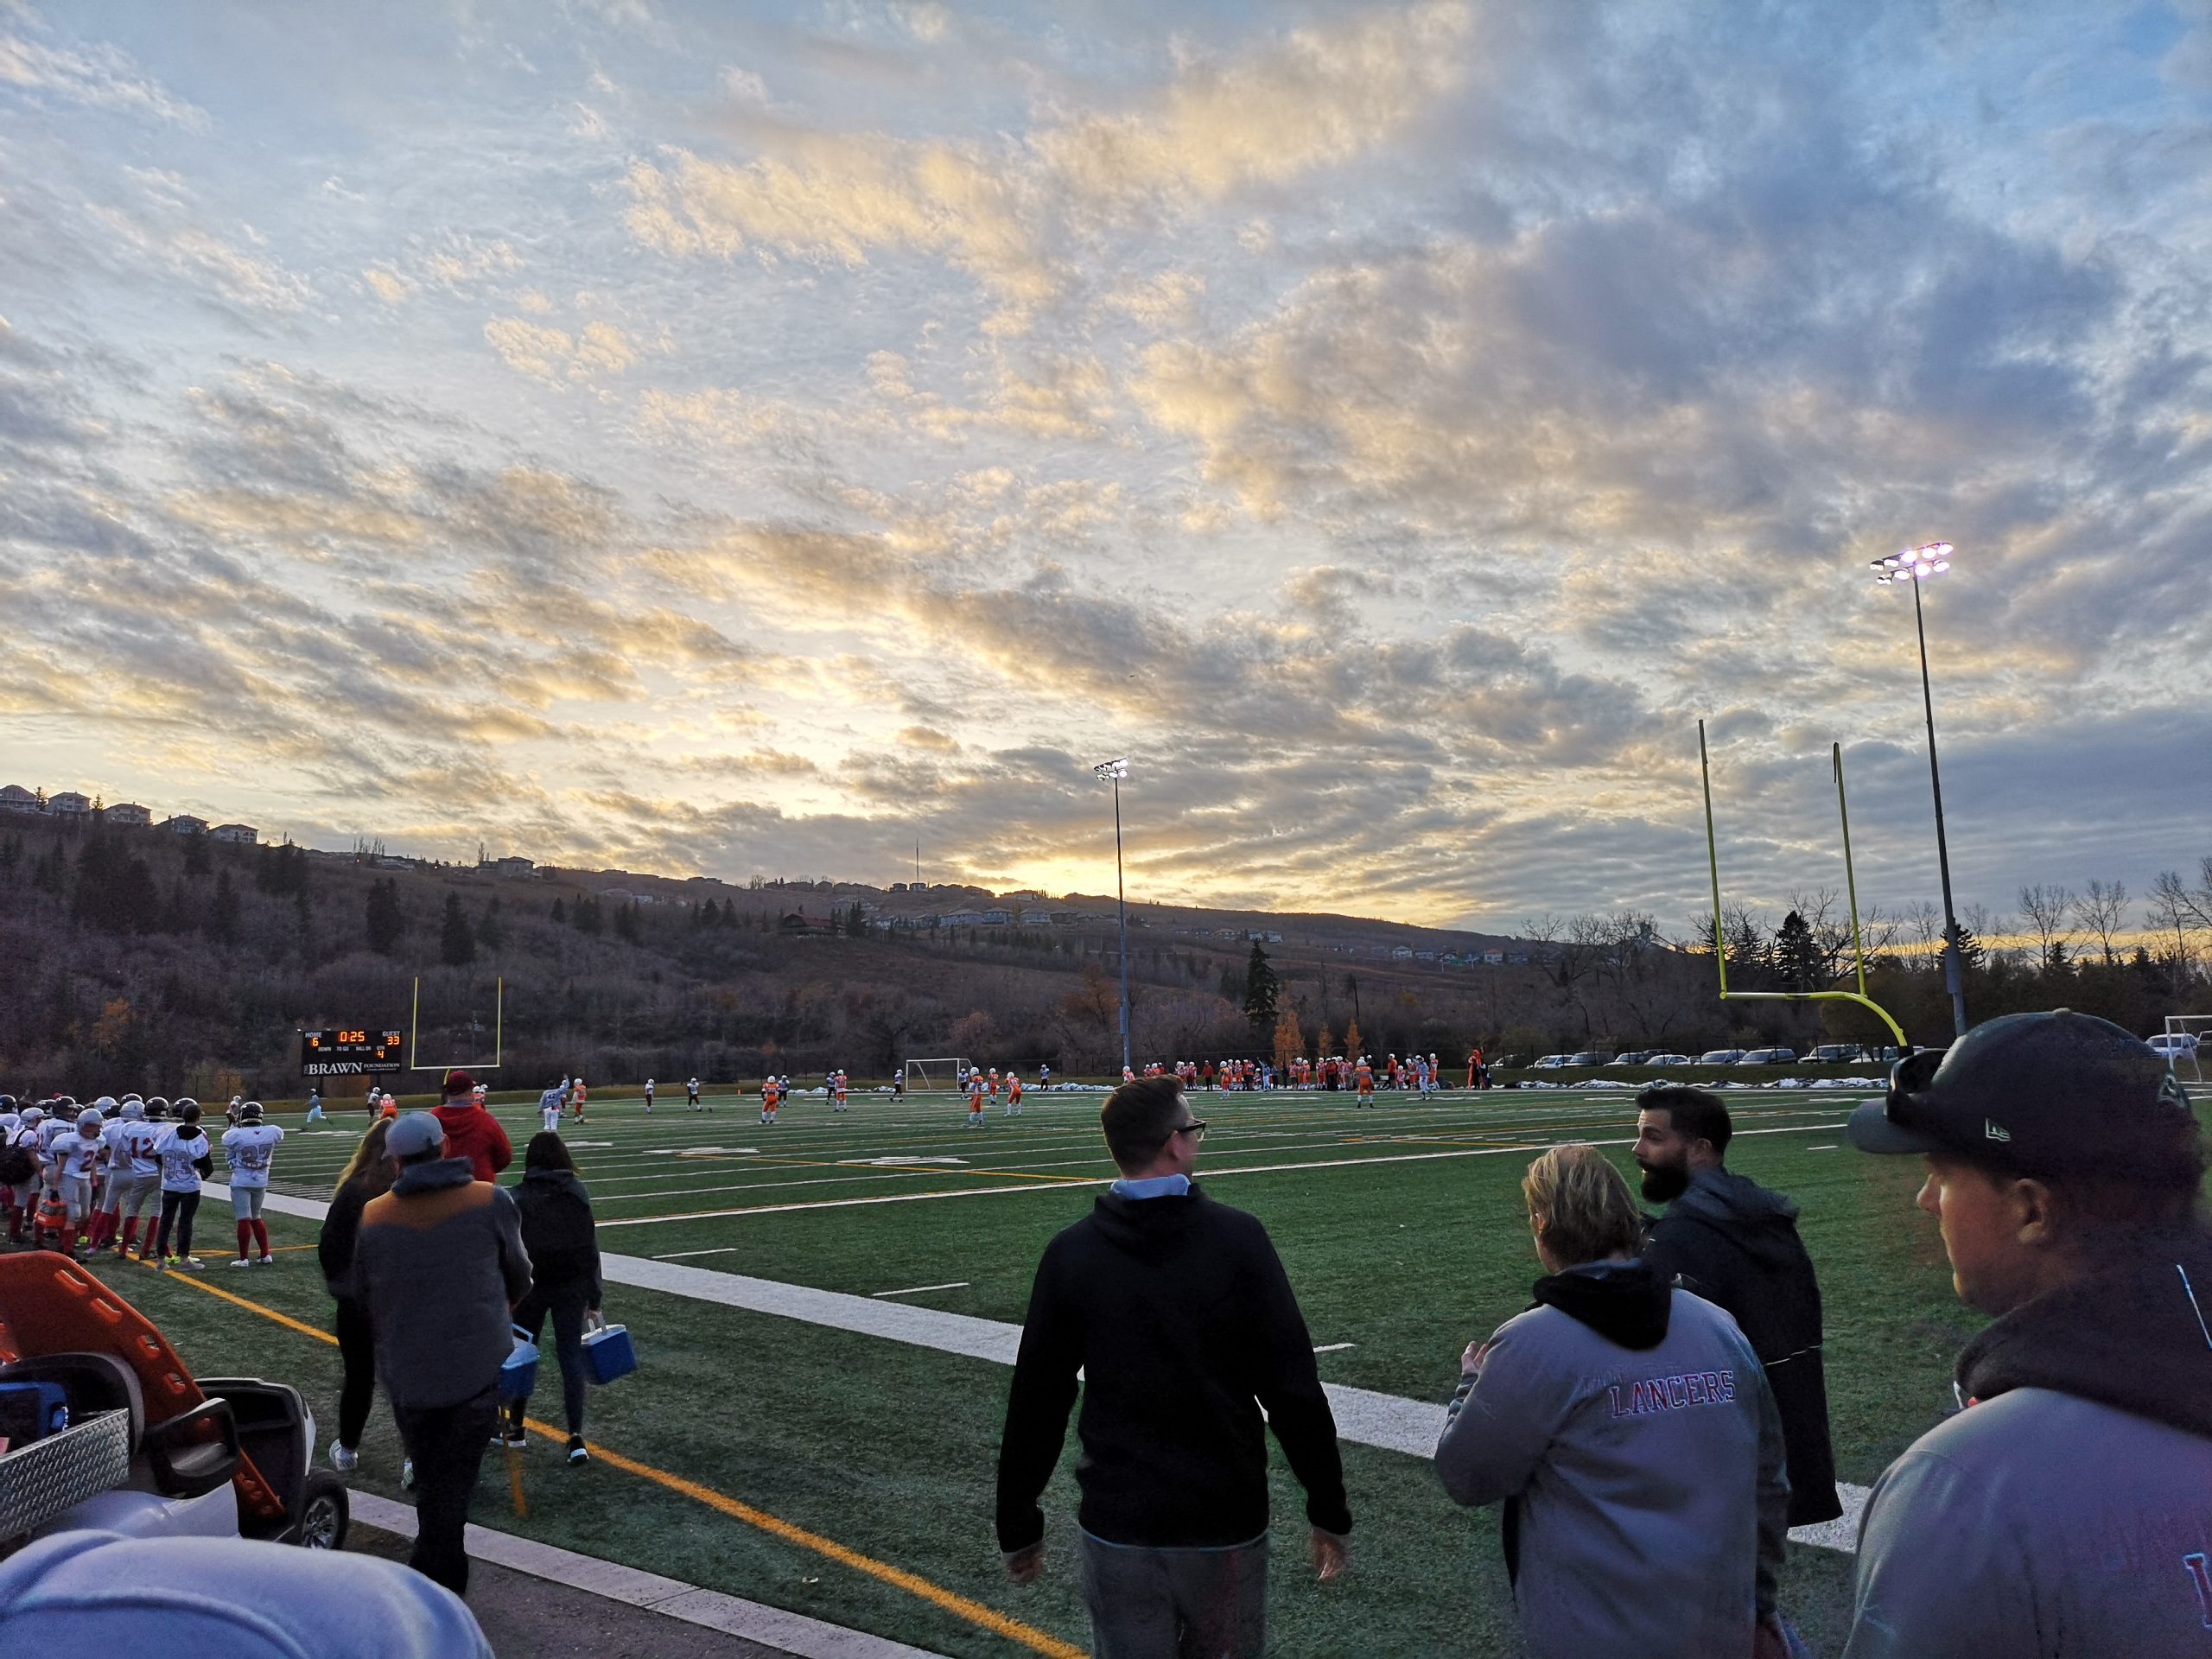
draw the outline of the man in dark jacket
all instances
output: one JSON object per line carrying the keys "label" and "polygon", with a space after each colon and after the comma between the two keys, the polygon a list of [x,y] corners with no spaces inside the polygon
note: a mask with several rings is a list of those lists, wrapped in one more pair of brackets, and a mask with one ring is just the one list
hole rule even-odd
{"label": "man in dark jacket", "polygon": [[1973,1659],[1996,1654],[2050,1659],[2198,1659],[2212,1649],[2212,1248],[2199,1208],[2202,1138],[2183,1089],[2162,1060],[2131,1033],[2101,1019],[2062,1010],[1986,1020],[1942,1053],[1910,1054],[1893,1071],[1889,1096],[1854,1111],[1848,1138],[1864,1152],[1923,1155],[1929,1171],[1917,1206],[1937,1219],[1959,1297],[1995,1320],[1967,1344],[1956,1365],[1960,1411],[1916,1440],[1875,1484],[1862,1526],[1848,1659]]}
{"label": "man in dark jacket", "polygon": [[512,1347],[509,1310],[528,1290],[532,1276],[513,1201],[505,1190],[474,1179],[467,1159],[445,1157],[445,1138],[436,1114],[415,1111],[396,1121],[387,1135],[386,1152],[398,1170],[394,1185],[363,1208],[353,1254],[356,1287],[368,1303],[378,1367],[415,1472],[419,1531],[410,1564],[457,1593],[465,1593],[468,1571],[463,1541],[468,1506],[485,1450],[498,1422],[498,1373]]}
{"label": "man in dark jacket", "polygon": [[502,1124],[474,1098],[476,1084],[470,1072],[454,1068],[444,1075],[441,1104],[435,1111],[445,1135],[446,1156],[469,1160],[474,1180],[490,1183],[512,1162],[512,1146]]}
{"label": "man in dark jacket", "polygon": [[1122,1175],[1089,1217],[1060,1232],[1046,1248],[1035,1278],[1010,1395],[997,1475],[996,1530],[1010,1577],[1027,1584],[1042,1569],[1045,1522],[1036,1501],[1058,1462],[1081,1372],[1081,1569],[1096,1659],[1124,1659],[1183,1650],[1255,1657],[1264,1650],[1268,1499],[1262,1411],[1306,1493],[1313,1567],[1325,1583],[1342,1572],[1351,1525],[1332,1415],[1318,1376],[1310,1338],[1281,1264],[1260,1223],[1200,1193],[1191,1179],[1203,1130],[1175,1078],[1158,1076],[1122,1084],[1101,1113],[1106,1141]]}
{"label": "man in dark jacket", "polygon": [[1733,1125],[1725,1104],[1705,1090],[1660,1084],[1641,1091],[1634,1157],[1641,1171],[1643,1198],[1669,1204],[1664,1217],[1649,1222],[1643,1260],[1732,1314],[1765,1370],[1783,1427],[1790,1494],[1788,1522],[1792,1527],[1833,1520],[1843,1513],[1836,1488],[1825,1389],[1821,1295],[1814,1268],[1796,1230],[1796,1208],[1789,1199],[1724,1167]]}

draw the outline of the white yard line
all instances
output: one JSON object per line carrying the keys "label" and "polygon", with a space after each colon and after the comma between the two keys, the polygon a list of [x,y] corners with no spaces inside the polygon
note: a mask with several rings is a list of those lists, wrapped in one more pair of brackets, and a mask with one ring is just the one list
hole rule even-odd
{"label": "white yard line", "polygon": [[946,1289],[968,1287],[970,1281],[951,1281],[945,1283],[912,1287],[880,1292],[871,1294],[871,1300],[881,1300]]}
{"label": "white yard line", "polygon": [[[465,1548],[472,1559],[689,1623],[740,1637],[804,1659],[938,1659],[929,1651],[471,1522],[465,1529]],[[416,1535],[418,1522],[415,1508],[358,1490],[349,1495],[353,1518],[363,1524],[410,1540]]]}
{"label": "white yard line", "polygon": [[1316,1346],[1313,1351],[1317,1355],[1347,1351],[1356,1348],[1357,1344],[1350,1342],[1344,1342]]}

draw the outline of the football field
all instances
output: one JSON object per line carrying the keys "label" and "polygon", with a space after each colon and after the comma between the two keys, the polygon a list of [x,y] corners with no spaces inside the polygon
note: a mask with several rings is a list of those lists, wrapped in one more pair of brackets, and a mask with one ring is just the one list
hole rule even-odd
{"label": "football field", "polygon": [[[607,1264],[607,1316],[632,1328],[641,1370],[590,1395],[587,1436],[607,1456],[570,1471],[547,1440],[521,1456],[520,1505],[495,1453],[477,1499],[480,1522],[951,1655],[1081,1651],[1085,1632],[1073,1567],[1073,1437],[1045,1503],[1050,1523],[1047,1577],[1027,1589],[1005,1583],[992,1532],[993,1471],[1014,1339],[1038,1254],[1054,1231],[1085,1212],[1113,1173],[1096,1128],[1099,1091],[1030,1093],[1018,1118],[994,1110],[978,1130],[954,1097],[855,1095],[847,1113],[802,1095],[763,1126],[756,1102],[712,1096],[709,1112],[602,1096],[563,1132],[594,1198]],[[1423,1454],[1464,1346],[1525,1306],[1535,1276],[1517,1184],[1534,1152],[1560,1140],[1595,1140],[1627,1170],[1634,1096],[1618,1090],[1388,1095],[1362,1110],[1346,1095],[1199,1094],[1201,1182],[1216,1198],[1259,1215],[1282,1254],[1337,1405],[1356,1527],[1351,1570],[1325,1590],[1304,1573],[1302,1497],[1276,1457],[1271,1650],[1288,1656],[1514,1652],[1496,1511],[1464,1512],[1443,1497]],[[1855,1090],[1732,1091],[1732,1167],[1795,1196],[1826,1297],[1832,1415],[1841,1478],[1862,1485],[1946,1408],[1951,1356],[1980,1320],[1954,1300],[1932,1224],[1911,1209],[1918,1162],[1865,1159],[1839,1143]],[[200,1281],[101,1268],[167,1331],[196,1370],[253,1372],[299,1383],[329,1434],[339,1377],[335,1351],[310,1333],[329,1324],[308,1215],[272,1216],[279,1268],[230,1273],[228,1205],[213,1198],[202,1208]],[[366,1120],[358,1111],[308,1131],[288,1112],[274,1192],[307,1211],[325,1197]],[[1784,1601],[1820,1651],[1840,1648],[1851,1560],[1834,1548],[1793,1548]],[[359,1487],[398,1497],[397,1440],[380,1402],[365,1442]],[[498,1107],[518,1154],[538,1122],[535,1108]],[[533,1415],[556,1422],[560,1394],[549,1352]]]}

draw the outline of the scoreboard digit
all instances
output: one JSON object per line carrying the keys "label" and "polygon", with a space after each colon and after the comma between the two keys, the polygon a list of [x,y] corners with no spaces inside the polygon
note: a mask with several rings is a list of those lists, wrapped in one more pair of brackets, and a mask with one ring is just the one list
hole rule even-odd
{"label": "scoreboard digit", "polygon": [[301,1069],[303,1077],[369,1075],[397,1072],[404,1069],[403,1033],[397,1030],[362,1027],[340,1027],[302,1031]]}

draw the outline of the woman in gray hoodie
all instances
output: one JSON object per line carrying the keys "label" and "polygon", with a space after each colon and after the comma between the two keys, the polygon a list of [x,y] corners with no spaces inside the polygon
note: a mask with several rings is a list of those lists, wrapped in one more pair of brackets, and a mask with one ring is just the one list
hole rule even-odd
{"label": "woman in gray hoodie", "polygon": [[1637,1261],[1643,1222],[1625,1179],[1592,1146],[1567,1144],[1542,1154],[1522,1182],[1537,1255],[1549,1274],[1535,1285],[1535,1304],[1467,1350],[1434,1460],[1446,1490],[1463,1505],[1505,1502],[1504,1544],[1523,1638],[1534,1659],[1743,1659],[1783,1651],[1774,1607],[1788,1497],[1780,1421],[1757,1357],[1731,1317]]}

